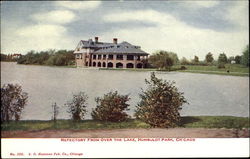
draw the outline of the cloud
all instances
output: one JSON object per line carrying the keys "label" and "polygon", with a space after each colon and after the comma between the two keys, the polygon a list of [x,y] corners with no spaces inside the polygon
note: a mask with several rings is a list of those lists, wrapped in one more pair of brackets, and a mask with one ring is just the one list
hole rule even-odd
{"label": "cloud", "polygon": [[101,2],[99,1],[90,1],[78,2],[62,1],[58,1],[54,3],[56,4],[54,5],[61,7],[63,7],[74,10],[92,10],[100,6]]}
{"label": "cloud", "polygon": [[67,34],[67,29],[64,27],[59,25],[47,24],[39,24],[35,25],[22,27],[19,27],[12,25],[12,27],[8,28],[5,29],[3,35],[3,40],[1,37],[1,46],[2,46],[1,50],[6,53],[14,53],[16,52],[24,54],[31,50],[39,51],[43,50],[52,49],[72,49],[72,46],[76,46],[75,42],[70,35]]}
{"label": "cloud", "polygon": [[208,1],[202,0],[204,1],[200,0],[195,0],[193,1],[181,1],[181,4],[188,8],[193,9],[197,9],[210,8],[214,7],[219,4],[219,1],[214,1],[216,0],[212,1]]}
{"label": "cloud", "polygon": [[121,22],[128,22],[132,21],[143,22],[154,23],[154,25],[165,25],[168,27],[172,27],[170,26],[177,24],[175,23],[179,23],[179,21],[177,21],[177,19],[170,15],[161,13],[157,11],[153,10],[140,10],[136,11],[124,12],[108,14],[104,16],[103,17],[103,21],[106,22],[116,22],[114,23]]}
{"label": "cloud", "polygon": [[154,27],[137,27],[126,29],[128,28],[121,28],[111,32],[108,31],[100,36],[107,38],[108,41],[113,37],[119,37],[124,40],[128,41],[137,45],[141,45],[143,50],[151,53],[159,49],[161,49],[175,52],[181,57],[193,58],[194,55],[199,55],[200,59],[204,59],[205,55],[209,52],[214,53],[215,57],[220,53],[225,52],[226,54],[235,55],[241,54],[242,50],[249,41],[248,35],[248,31],[237,31],[228,33],[226,32],[220,32],[209,29],[202,29],[193,27],[183,22],[168,14],[152,10],[138,10],[140,11],[120,12],[116,12],[111,14],[105,15],[103,21],[111,23],[116,23],[134,21],[138,21],[155,23],[157,25]]}
{"label": "cloud", "polygon": [[238,26],[243,29],[249,29],[249,12],[248,7],[249,9],[249,5],[248,1],[236,1],[238,2],[234,2],[227,10],[227,12],[225,18],[237,26]]}
{"label": "cloud", "polygon": [[66,10],[54,10],[56,11],[52,11],[44,13],[37,13],[31,16],[31,18],[37,22],[42,23],[47,23],[60,24],[64,24],[69,23],[75,20],[76,18],[75,14],[73,12]]}

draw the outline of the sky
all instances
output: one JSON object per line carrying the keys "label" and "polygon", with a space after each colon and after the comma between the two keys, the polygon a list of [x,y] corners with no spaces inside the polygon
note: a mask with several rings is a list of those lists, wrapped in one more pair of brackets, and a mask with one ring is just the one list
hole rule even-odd
{"label": "sky", "polygon": [[126,41],[132,44],[141,46],[141,49],[151,54],[158,50],[164,50],[177,53],[179,58],[184,57],[191,59],[196,55],[201,59],[204,59],[206,54],[211,51],[215,58],[221,53],[225,53],[229,56],[241,55],[243,50],[249,42],[249,2],[245,0],[215,1],[194,1],[184,1],[124,1],[119,1],[19,1],[11,1],[1,2],[1,54],[18,53],[25,54],[31,50],[39,51],[51,49],[61,49],[74,50],[80,40],[87,40],[95,37],[99,37],[99,41],[106,42],[112,42],[112,38],[118,38],[118,42]]}

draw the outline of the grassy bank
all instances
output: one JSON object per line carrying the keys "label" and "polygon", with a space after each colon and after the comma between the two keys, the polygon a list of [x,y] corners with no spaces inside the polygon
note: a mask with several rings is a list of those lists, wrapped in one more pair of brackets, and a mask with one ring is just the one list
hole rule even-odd
{"label": "grassy bank", "polygon": [[[176,71],[185,72],[197,73],[210,74],[229,75],[234,76],[249,76],[249,68],[242,65],[236,64],[226,64],[225,67],[220,69],[216,66],[207,66],[189,65],[183,65],[188,69],[184,70],[178,70]],[[173,66],[173,69],[176,69],[181,67],[180,65],[177,65]]]}
{"label": "grassy bank", "polygon": [[60,66],[52,65],[41,64],[43,65],[39,64],[19,64],[17,65],[22,65],[35,66],[42,66],[55,67],[68,68],[76,68],[76,65],[64,65]]}
{"label": "grassy bank", "polygon": [[[238,76],[249,76],[249,68],[242,65],[236,64],[227,64],[226,63],[225,68],[220,69],[216,66],[207,66],[191,65],[174,65],[171,69],[170,71],[187,72],[192,73],[211,74],[223,75]],[[159,70],[155,68],[146,68],[142,69],[138,68],[129,68],[125,69],[121,68],[98,68],[101,70],[108,70],[127,71],[164,71],[168,72],[170,70]],[[184,70],[180,70],[180,66],[184,66],[188,69]]]}
{"label": "grassy bank", "polygon": [[[151,127],[147,124],[141,121],[135,119],[131,119],[125,122],[116,123],[112,122],[104,122],[91,120],[87,120],[76,122],[74,122],[70,120],[59,120],[54,123],[53,121],[22,121],[14,122],[14,121],[7,123],[2,123],[1,128],[3,131],[14,130],[36,130],[34,131],[43,130],[68,129],[78,130],[91,129],[108,129],[131,128],[149,128]],[[188,117],[183,117],[181,118],[181,122],[179,127],[188,128],[235,128],[239,129],[244,128],[249,128],[249,118],[241,117],[219,116],[190,116]]]}
{"label": "grassy bank", "polygon": [[126,71],[154,71],[158,70],[154,68],[142,68],[144,69],[138,68],[125,68],[127,69],[123,68],[99,68],[99,70],[111,70]]}

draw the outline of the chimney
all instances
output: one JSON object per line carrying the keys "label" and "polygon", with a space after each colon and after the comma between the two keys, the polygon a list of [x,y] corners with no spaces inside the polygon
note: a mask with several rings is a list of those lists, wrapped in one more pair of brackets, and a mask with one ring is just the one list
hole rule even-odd
{"label": "chimney", "polygon": [[98,37],[95,37],[95,43],[98,43]]}
{"label": "chimney", "polygon": [[117,44],[118,40],[117,38],[113,38],[113,43],[116,44]]}

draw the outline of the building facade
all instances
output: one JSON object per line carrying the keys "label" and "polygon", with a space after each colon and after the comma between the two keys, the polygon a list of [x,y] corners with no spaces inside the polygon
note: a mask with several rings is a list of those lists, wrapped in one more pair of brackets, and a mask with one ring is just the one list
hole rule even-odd
{"label": "building facade", "polygon": [[149,54],[141,50],[140,46],[131,45],[130,43],[126,42],[124,42],[118,43],[118,39],[116,38],[113,39],[113,43],[100,42],[98,41],[98,37],[95,37],[95,40],[90,39],[87,41],[81,40],[78,44],[74,52],[75,56],[76,64],[77,67],[91,67],[112,68],[145,68],[147,64],[147,59]]}

